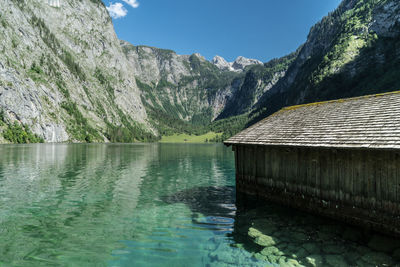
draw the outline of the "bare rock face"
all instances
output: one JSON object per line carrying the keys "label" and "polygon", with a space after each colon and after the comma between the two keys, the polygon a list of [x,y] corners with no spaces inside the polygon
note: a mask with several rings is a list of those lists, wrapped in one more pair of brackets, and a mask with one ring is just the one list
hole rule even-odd
{"label": "bare rock face", "polygon": [[28,126],[33,132],[44,138],[46,142],[83,141],[86,135],[99,141],[106,140],[104,136],[110,126],[118,127],[127,121],[151,132],[150,126],[147,122],[147,115],[140,98],[140,92],[132,75],[133,69],[123,52],[108,13],[101,1],[85,0],[71,0],[67,1],[57,0],[17,1],[6,0],[0,7],[0,82],[0,109],[4,111],[6,119],[10,124],[16,121]]}
{"label": "bare rock face", "polygon": [[400,1],[390,1],[385,4],[380,8],[375,11],[373,15],[373,21],[371,25],[370,29],[376,32],[378,35],[386,37],[394,37],[400,34],[400,27],[398,27],[400,24]]}
{"label": "bare rock face", "polygon": [[[160,112],[184,121],[190,121],[197,116],[205,116],[204,121],[210,122],[217,117],[224,108],[235,87],[231,82],[237,73],[232,73],[232,77],[226,78],[226,74],[230,72],[229,70],[220,70],[198,53],[191,55],[179,55],[171,50],[145,46],[135,46],[125,41],[121,41],[121,46],[131,67],[133,70],[132,77],[139,81],[142,88],[142,98],[145,102],[146,108],[151,110],[156,113]],[[203,76],[206,72],[221,79],[221,83],[212,87]]]}
{"label": "bare rock face", "polygon": [[219,69],[224,70],[240,72],[243,72],[247,66],[256,65],[260,65],[264,64],[260,61],[255,59],[250,59],[240,56],[233,62],[228,62],[223,58],[217,55],[213,58],[211,62],[219,68]]}
{"label": "bare rock face", "polygon": [[211,62],[219,68],[219,69],[224,70],[234,71],[234,68],[232,67],[232,63],[227,62],[223,57],[217,55],[217,56],[214,57]]}
{"label": "bare rock face", "polygon": [[250,59],[240,56],[232,63],[232,65],[233,69],[237,71],[243,71],[247,66],[254,65],[260,65],[264,64],[260,61],[255,59]]}

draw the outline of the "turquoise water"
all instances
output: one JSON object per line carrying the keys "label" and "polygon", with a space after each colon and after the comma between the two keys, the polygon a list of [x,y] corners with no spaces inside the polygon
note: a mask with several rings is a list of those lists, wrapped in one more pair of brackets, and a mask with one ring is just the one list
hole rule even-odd
{"label": "turquoise water", "polygon": [[271,204],[244,208],[236,206],[234,186],[234,159],[231,150],[220,145],[156,144],[88,144],[44,144],[40,145],[0,145],[0,266],[238,266],[344,266],[384,266],[397,265],[400,245],[396,240],[373,234],[366,234],[356,229]]}

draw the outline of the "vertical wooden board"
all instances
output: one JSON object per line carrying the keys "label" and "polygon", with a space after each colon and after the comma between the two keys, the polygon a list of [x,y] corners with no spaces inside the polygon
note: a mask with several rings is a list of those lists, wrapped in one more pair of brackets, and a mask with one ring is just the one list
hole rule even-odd
{"label": "vertical wooden board", "polygon": [[345,199],[345,203],[350,204],[351,204],[351,194],[353,189],[352,186],[352,178],[351,159],[351,155],[349,151],[347,150],[343,150],[344,160],[343,164],[344,166],[345,187],[344,189]]}
{"label": "vertical wooden board", "polygon": [[292,155],[291,149],[287,148],[286,147],[283,151],[283,159],[281,163],[282,176],[283,178],[284,188],[286,191],[290,191],[290,180],[289,175],[291,167],[292,162],[291,161],[291,153]]}
{"label": "vertical wooden board", "polygon": [[311,164],[310,183],[311,181],[310,185],[313,198],[314,197],[316,197],[317,193],[317,187],[316,189],[317,183],[317,174],[316,176],[317,168],[317,154],[316,150],[312,149],[311,154]]}
{"label": "vertical wooden board", "polygon": [[247,173],[246,166],[246,146],[241,146],[241,156],[242,158],[241,163],[242,171],[242,175],[246,175],[247,174],[246,171]]}
{"label": "vertical wooden board", "polygon": [[264,147],[262,146],[258,146],[257,149],[257,159],[256,157],[257,165],[256,176],[262,178],[260,177],[265,177],[265,165],[264,167],[265,158]]}
{"label": "vertical wooden board", "polygon": [[278,183],[277,184],[277,188],[282,189],[283,189],[283,185],[284,181],[282,173],[285,170],[282,170],[283,155],[282,150],[276,149],[275,148],[275,152],[277,156],[277,168],[276,166],[277,174],[277,179]]}
{"label": "vertical wooden board", "polygon": [[300,163],[299,170],[300,174],[301,188],[302,194],[307,195],[307,181],[308,183],[307,174],[307,156],[306,152],[304,148],[302,148],[301,147],[299,157],[300,155]]}
{"label": "vertical wooden board", "polygon": [[311,181],[310,181],[312,178],[311,173],[312,163],[311,165],[312,159],[308,149],[304,149],[304,160],[306,168],[305,175],[306,179],[305,183],[306,189],[306,194],[311,196],[312,195],[311,186]]}
{"label": "vertical wooden board", "polygon": [[360,175],[361,161],[362,161],[361,157],[362,153],[358,150],[354,150],[352,153],[353,179],[353,200],[356,206],[360,207],[361,205],[361,179]]}
{"label": "vertical wooden board", "polygon": [[299,150],[298,148],[294,148],[293,151],[293,161],[292,172],[292,176],[293,192],[297,194],[299,191],[299,179],[298,175],[299,165]]}
{"label": "vertical wooden board", "polygon": [[361,185],[362,181],[360,175],[360,171],[362,159],[361,152],[356,150],[352,152],[353,172],[353,193],[355,206],[360,207],[361,205]]}
{"label": "vertical wooden board", "polygon": [[334,193],[335,191],[334,199],[336,202],[340,202],[340,184],[339,180],[340,170],[340,166],[338,165],[337,154],[338,156],[337,150],[331,150],[330,153],[330,157],[329,157],[331,164],[331,169],[330,171],[333,178],[333,183]]}
{"label": "vertical wooden board", "polygon": [[356,179],[356,166],[355,168],[356,162],[354,152],[355,151],[350,151],[350,162],[349,166],[351,179],[350,180],[351,185],[350,186],[350,201],[354,207],[355,202],[356,204],[356,199],[355,188],[357,185],[355,181]]}
{"label": "vertical wooden board", "polygon": [[240,166],[240,159],[241,161],[240,152],[240,146],[238,145],[234,145],[236,146],[235,151],[235,160],[236,174],[240,174],[241,173]]}
{"label": "vertical wooden board", "polygon": [[257,151],[258,147],[256,146],[250,146],[250,150],[252,162],[252,175],[254,178],[254,179],[256,178],[257,166]]}
{"label": "vertical wooden board", "polygon": [[238,160],[238,152],[237,147],[238,146],[234,145],[232,146],[234,150],[235,164],[235,179],[237,185],[238,182],[239,175]]}
{"label": "vertical wooden board", "polygon": [[376,200],[376,185],[375,181],[374,160],[374,155],[375,154],[368,150],[366,162],[366,168],[365,166],[366,171],[365,176],[366,174],[366,196],[368,204],[367,204],[371,210],[375,210]]}
{"label": "vertical wooden board", "polygon": [[272,168],[273,186],[275,188],[279,188],[280,179],[279,175],[279,171],[280,161],[278,153],[276,148],[271,148],[272,153],[271,154],[273,158],[272,161]]}
{"label": "vertical wooden board", "polygon": [[379,152],[375,152],[376,159],[375,163],[375,167],[376,187],[377,200],[376,203],[377,209],[381,210],[382,208],[382,197],[383,199],[382,192],[382,160],[381,155]]}
{"label": "vertical wooden board", "polygon": [[387,151],[386,154],[387,154],[388,174],[388,199],[390,203],[390,208],[392,213],[395,213],[394,206],[396,202],[396,177],[395,158],[395,153],[392,151]]}
{"label": "vertical wooden board", "polygon": [[337,163],[336,159],[337,151],[335,150],[330,150],[328,156],[328,168],[329,184],[330,196],[330,200],[337,201],[339,200],[339,194],[338,175],[338,166],[335,164]]}
{"label": "vertical wooden board", "polygon": [[264,151],[265,155],[264,154],[265,161],[265,176],[267,180],[267,184],[270,188],[272,186],[272,182],[271,167],[271,156],[270,149],[267,147],[266,146]]}
{"label": "vertical wooden board", "polygon": [[346,182],[347,178],[345,173],[346,173],[345,157],[344,152],[343,150],[339,150],[336,155],[337,160],[337,164],[339,172],[338,176],[339,182],[338,180],[339,188],[339,199],[341,204],[344,204],[345,202]]}
{"label": "vertical wooden board", "polygon": [[382,158],[381,165],[381,188],[382,206],[383,210],[387,210],[388,190],[388,177],[387,158],[387,152],[386,154],[383,150],[382,152],[380,152]]}
{"label": "vertical wooden board", "polygon": [[315,160],[314,158],[315,166],[315,188],[314,193],[315,191],[315,196],[319,198],[321,197],[321,193],[320,168],[320,154],[324,152],[319,149],[316,149],[315,152]]}
{"label": "vertical wooden board", "polygon": [[249,161],[250,171],[250,176],[252,180],[252,185],[255,185],[256,183],[256,175],[255,177],[256,171],[256,150],[255,146],[249,146],[249,155],[250,163]]}
{"label": "vertical wooden board", "polygon": [[395,179],[395,183],[394,187],[396,188],[396,208],[397,214],[400,214],[400,152],[395,152],[394,155],[394,163],[396,172],[395,174],[396,178]]}
{"label": "vertical wooden board", "polygon": [[320,195],[321,199],[328,199],[329,185],[328,168],[327,169],[328,161],[328,154],[331,151],[327,149],[322,151],[321,152],[319,159],[319,166],[320,164],[319,170],[320,190],[321,194]]}
{"label": "vertical wooden board", "polygon": [[296,179],[297,173],[297,148],[293,148],[291,151],[290,158],[290,167],[287,178],[289,182],[289,190],[293,193],[297,192],[297,177]]}
{"label": "vertical wooden board", "polygon": [[308,150],[307,149],[306,156],[307,162],[306,160],[307,168],[307,176],[306,174],[307,180],[307,194],[311,196],[313,196],[313,185],[312,187],[314,177],[313,176],[313,171],[312,173],[313,167],[313,160],[312,153]]}
{"label": "vertical wooden board", "polygon": [[241,175],[243,175],[243,159],[242,150],[242,146],[238,145],[236,149],[236,152],[238,156],[237,155],[238,161],[237,165],[238,167],[238,173]]}
{"label": "vertical wooden board", "polygon": [[291,162],[290,161],[290,149],[286,148],[281,150],[282,159],[280,163],[280,175],[282,178],[282,190],[283,188],[286,192],[288,189],[288,174]]}
{"label": "vertical wooden board", "polygon": [[368,206],[366,184],[367,178],[366,167],[367,155],[368,151],[364,150],[360,150],[360,155],[359,170],[360,186],[359,191],[360,189],[360,197],[361,207],[365,208],[366,207]]}
{"label": "vertical wooden board", "polygon": [[248,146],[243,146],[243,175],[247,177],[248,177],[249,173],[249,165],[248,150]]}

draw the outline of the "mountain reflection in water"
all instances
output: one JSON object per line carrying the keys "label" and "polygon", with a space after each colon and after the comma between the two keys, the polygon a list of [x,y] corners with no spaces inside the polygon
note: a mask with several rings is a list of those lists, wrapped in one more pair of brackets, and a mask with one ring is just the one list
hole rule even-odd
{"label": "mountain reflection in water", "polygon": [[399,244],[396,240],[373,234],[367,235],[356,229],[334,222],[264,202],[261,206],[244,206],[235,199],[235,175],[233,152],[219,144],[107,144],[44,144],[40,145],[10,145],[0,146],[0,266],[216,266],[242,266],[289,265],[343,266],[396,265],[400,256]]}

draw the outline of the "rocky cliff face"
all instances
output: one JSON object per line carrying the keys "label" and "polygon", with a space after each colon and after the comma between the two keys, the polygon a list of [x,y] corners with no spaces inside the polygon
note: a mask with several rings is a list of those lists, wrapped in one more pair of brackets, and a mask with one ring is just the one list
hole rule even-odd
{"label": "rocky cliff face", "polygon": [[4,114],[4,120],[8,125],[15,121],[31,128],[33,132],[42,137],[47,142],[80,141],[94,140],[103,141],[111,138],[117,128],[129,128],[136,131],[134,139],[140,139],[149,128],[146,111],[140,99],[140,92],[132,75],[133,69],[124,54],[115,33],[109,16],[101,1],[93,0],[48,1],[44,0],[25,1],[21,0],[6,0],[0,7],[0,76],[0,109]]}
{"label": "rocky cliff face", "polygon": [[[0,134],[0,142],[35,140],[42,138],[47,142],[82,141],[103,141],[128,142],[142,140],[154,140],[161,134],[192,130],[191,125],[207,126],[213,121],[239,115],[241,124],[246,116],[252,123],[284,106],[309,102],[395,90],[400,88],[400,3],[395,0],[344,0],[336,10],[324,18],[311,29],[307,41],[295,52],[285,57],[265,63],[241,57],[230,63],[218,55],[210,62],[200,55],[177,55],[174,51],[144,46],[134,46],[117,38],[107,11],[100,0],[7,0],[0,7]],[[235,118],[216,124],[225,127],[216,129],[224,131]]]}
{"label": "rocky cliff face", "polygon": [[[246,82],[246,73],[255,65],[263,66],[261,62],[240,57],[234,63],[227,63],[222,57],[216,57],[212,62],[208,62],[205,58],[198,54],[188,55],[177,55],[174,51],[144,46],[134,46],[121,40],[122,47],[134,71],[134,75],[142,92],[142,101],[145,105],[149,114],[152,114],[153,121],[160,120],[160,112],[164,116],[199,125],[206,125],[221,115],[225,110],[227,106]],[[244,104],[245,108],[251,108],[252,103]],[[221,67],[224,63],[229,64],[228,68]],[[254,92],[248,92],[255,98]]]}
{"label": "rocky cliff face", "polygon": [[219,68],[219,69],[229,71],[241,72],[245,70],[247,66],[256,65],[262,65],[264,64],[260,61],[255,59],[250,59],[240,56],[233,62],[228,62],[223,58],[217,55],[213,58],[211,62]]}
{"label": "rocky cliff face", "polygon": [[255,121],[270,114],[284,106],[333,99],[398,90],[400,85],[396,77],[400,77],[400,54],[398,48],[400,44],[400,2],[393,0],[365,0],[361,1],[349,0],[344,0],[336,10],[324,18],[311,29],[307,41],[298,51],[298,55],[289,67],[286,75],[262,97],[257,106],[258,117]]}

